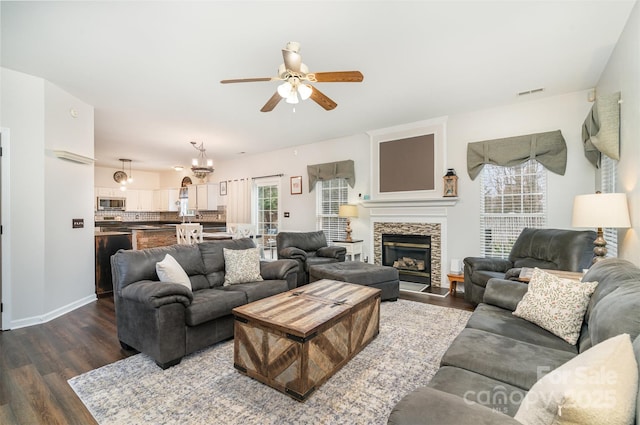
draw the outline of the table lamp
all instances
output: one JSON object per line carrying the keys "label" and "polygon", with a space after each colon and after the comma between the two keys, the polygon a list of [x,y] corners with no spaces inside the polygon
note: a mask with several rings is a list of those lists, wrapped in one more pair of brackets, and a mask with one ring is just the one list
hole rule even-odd
{"label": "table lamp", "polygon": [[594,194],[577,195],[574,199],[572,223],[573,227],[597,227],[597,237],[594,243],[594,254],[593,263],[601,260],[605,258],[607,253],[606,242],[603,236],[603,228],[626,228],[630,227],[630,222],[626,194],[622,193],[602,193],[598,192]]}
{"label": "table lamp", "polygon": [[349,219],[358,217],[358,209],[357,205],[348,204],[344,204],[339,206],[338,216],[347,219],[346,224],[345,233],[346,231],[346,236],[345,241],[352,242],[352,238],[351,236],[352,230],[350,226],[351,221]]}

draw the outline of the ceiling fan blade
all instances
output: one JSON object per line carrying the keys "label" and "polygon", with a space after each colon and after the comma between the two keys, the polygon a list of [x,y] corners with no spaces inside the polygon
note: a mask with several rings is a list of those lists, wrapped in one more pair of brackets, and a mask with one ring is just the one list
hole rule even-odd
{"label": "ceiling fan blade", "polygon": [[326,110],[332,110],[338,105],[335,102],[321,92],[316,88],[311,85],[312,91],[310,98],[317,103]]}
{"label": "ceiling fan blade", "polygon": [[263,112],[268,112],[273,110],[282,99],[282,97],[278,94],[277,90],[273,96],[269,99],[261,109],[260,111]]}
{"label": "ceiling fan blade", "polygon": [[233,79],[221,80],[220,82],[223,84],[233,83],[252,82],[258,82],[267,81],[278,80],[278,78],[268,77],[262,77],[258,78],[254,78],[238,79]]}
{"label": "ceiling fan blade", "polygon": [[322,72],[314,73],[315,79],[318,82],[362,82],[364,77],[362,73],[358,71],[338,71],[336,72]]}
{"label": "ceiling fan blade", "polygon": [[286,69],[296,72],[300,72],[302,61],[300,54],[290,50],[284,49],[282,50],[284,62]]}

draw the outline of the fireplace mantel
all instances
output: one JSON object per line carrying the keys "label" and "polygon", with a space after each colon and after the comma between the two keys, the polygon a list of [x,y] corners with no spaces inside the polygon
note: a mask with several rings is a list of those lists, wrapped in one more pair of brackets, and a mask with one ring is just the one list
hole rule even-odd
{"label": "fireplace mantel", "polygon": [[454,207],[460,198],[454,197],[443,198],[429,198],[419,199],[397,200],[393,199],[387,200],[369,200],[361,201],[360,204],[363,208],[409,208],[432,207]]}

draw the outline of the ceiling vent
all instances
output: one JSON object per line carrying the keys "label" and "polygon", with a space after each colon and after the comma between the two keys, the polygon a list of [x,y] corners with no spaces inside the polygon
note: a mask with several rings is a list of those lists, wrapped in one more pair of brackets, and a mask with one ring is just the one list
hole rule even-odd
{"label": "ceiling vent", "polygon": [[523,96],[538,93],[544,91],[544,88],[538,88],[534,89],[517,93],[518,96]]}

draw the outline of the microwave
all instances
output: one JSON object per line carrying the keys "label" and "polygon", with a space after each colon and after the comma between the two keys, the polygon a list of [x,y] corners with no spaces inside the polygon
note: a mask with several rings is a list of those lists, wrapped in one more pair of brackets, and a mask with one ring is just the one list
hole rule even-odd
{"label": "microwave", "polygon": [[126,198],[104,197],[98,197],[97,202],[97,209],[100,211],[125,211],[126,203]]}

